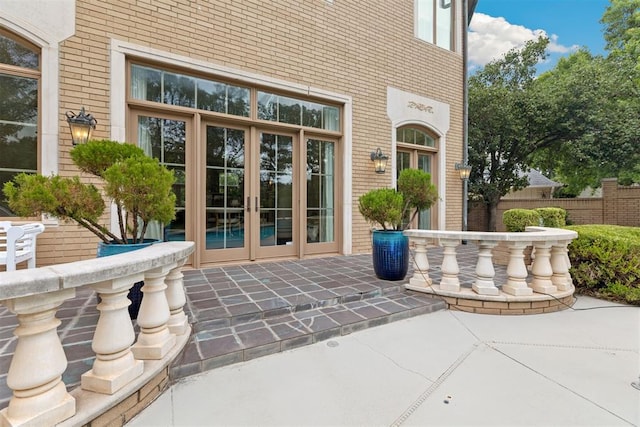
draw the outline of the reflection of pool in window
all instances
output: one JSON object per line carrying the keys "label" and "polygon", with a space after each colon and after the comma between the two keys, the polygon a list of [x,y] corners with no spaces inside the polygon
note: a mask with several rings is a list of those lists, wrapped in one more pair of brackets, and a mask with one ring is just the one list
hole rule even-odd
{"label": "reflection of pool in window", "polygon": [[[206,249],[220,249],[239,248],[244,247],[244,228],[223,231],[215,229],[208,230],[206,233]],[[261,246],[273,246],[275,239],[275,227],[272,225],[261,226],[260,235]],[[165,241],[185,241],[185,235],[184,230],[165,230]]]}

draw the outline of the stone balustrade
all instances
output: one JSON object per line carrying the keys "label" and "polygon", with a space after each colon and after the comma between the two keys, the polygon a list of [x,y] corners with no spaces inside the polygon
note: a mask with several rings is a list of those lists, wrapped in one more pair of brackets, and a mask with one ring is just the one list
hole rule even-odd
{"label": "stone balustrade", "polygon": [[[14,331],[17,341],[7,378],[7,384],[13,392],[9,405],[0,412],[0,426],[13,426],[85,425],[131,396],[165,369],[187,343],[190,329],[183,307],[186,301],[180,269],[194,249],[193,242],[165,242],[129,253],[47,267],[0,273],[0,302],[17,316],[17,326]],[[99,316],[91,346],[96,356],[92,368],[82,375],[80,387],[68,393],[62,378],[67,366],[67,361],[57,329],[60,323],[55,314],[63,302],[74,297],[77,289],[89,286],[100,294],[101,301],[97,306]],[[129,302],[127,294],[133,284],[144,279],[142,303],[137,321],[140,331],[136,340],[133,324],[127,309]]]}
{"label": "stone balustrade", "polygon": [[[571,302],[574,288],[569,270],[568,244],[578,236],[575,231],[541,227],[527,227],[526,232],[474,232],[431,230],[407,230],[403,233],[408,236],[414,247],[414,273],[405,288],[442,296],[451,308],[480,313],[503,314],[520,314],[541,313],[566,308]],[[477,245],[478,251],[474,278],[471,283],[461,284],[456,248],[464,241]],[[495,282],[495,270],[493,260],[493,250],[502,241],[508,248],[508,263],[506,267],[506,281],[497,286]],[[443,247],[443,257],[440,269],[441,276],[438,284],[429,276],[430,267],[426,248],[431,245]],[[530,267],[525,264],[525,251],[526,247],[533,247],[534,258]]]}

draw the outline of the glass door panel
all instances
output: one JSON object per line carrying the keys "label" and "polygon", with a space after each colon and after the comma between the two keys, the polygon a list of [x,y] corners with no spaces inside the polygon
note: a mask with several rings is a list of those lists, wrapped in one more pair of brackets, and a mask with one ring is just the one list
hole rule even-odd
{"label": "glass door panel", "polygon": [[[419,212],[418,217],[418,229],[431,229],[431,209],[426,209]],[[432,156],[425,154],[418,154],[418,169],[426,172],[431,173],[431,162]]]}
{"label": "glass door panel", "polygon": [[[415,150],[411,151],[397,151],[396,155],[397,173],[397,179],[403,169],[416,168],[431,173],[432,154],[423,154]],[[429,208],[418,213],[417,220],[411,227],[416,227],[420,229],[431,229],[431,211]],[[409,221],[409,217],[404,219],[405,223]]]}
{"label": "glass door panel", "polygon": [[261,132],[260,137],[258,186],[259,198],[256,197],[259,208],[259,233],[257,237],[259,257],[288,255],[296,253],[295,240],[295,231],[297,214],[294,209],[294,140],[292,136]]}
{"label": "glass door panel", "polygon": [[310,244],[335,242],[335,142],[310,139],[307,142],[307,177],[306,196],[307,200],[306,219],[306,242]]}
{"label": "glass door panel", "polygon": [[161,164],[174,171],[176,181],[172,189],[176,195],[176,218],[164,226],[156,222],[150,223],[144,237],[159,239],[167,241],[174,240],[185,240],[186,230],[186,201],[187,197],[186,180],[186,122],[179,120],[174,120],[163,118],[144,116],[137,116],[138,126],[137,130],[138,140],[138,146],[142,148],[148,156],[158,159]]}
{"label": "glass door panel", "polygon": [[246,259],[248,255],[247,219],[245,215],[245,202],[247,194],[245,163],[245,130],[219,126],[207,125],[205,134],[204,185],[204,223],[199,232],[206,252],[205,259],[225,260]]}

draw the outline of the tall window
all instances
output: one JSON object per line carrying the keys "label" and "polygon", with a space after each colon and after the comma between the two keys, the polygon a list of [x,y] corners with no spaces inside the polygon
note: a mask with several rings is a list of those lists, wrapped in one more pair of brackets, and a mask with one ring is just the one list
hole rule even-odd
{"label": "tall window", "polygon": [[[38,116],[38,92],[40,73],[40,57],[38,49],[24,41],[0,30],[0,154],[0,189],[17,174],[22,172],[36,173],[38,168],[38,145],[37,138]],[[4,197],[0,197],[0,217],[14,216],[4,201]]]}
{"label": "tall window", "polygon": [[452,50],[452,42],[453,16],[453,0],[415,0],[415,31],[416,37],[445,49]]}

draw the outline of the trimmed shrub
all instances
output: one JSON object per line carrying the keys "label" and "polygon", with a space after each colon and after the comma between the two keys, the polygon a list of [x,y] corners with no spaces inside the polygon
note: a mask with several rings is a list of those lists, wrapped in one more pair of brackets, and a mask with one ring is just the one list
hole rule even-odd
{"label": "trimmed shrub", "polygon": [[545,207],[541,208],[534,209],[540,216],[542,218],[543,226],[547,227],[558,228],[563,228],[566,224],[566,212],[563,208]]}
{"label": "trimmed shrub", "polygon": [[540,226],[542,223],[542,219],[539,213],[534,210],[524,209],[511,209],[503,212],[503,222],[508,232],[524,232],[527,226]]}
{"label": "trimmed shrub", "polygon": [[577,292],[601,298],[618,301],[640,306],[640,228],[608,225],[582,225],[565,227],[578,232],[579,237],[572,242],[569,247],[569,255],[572,265],[571,272]]}

